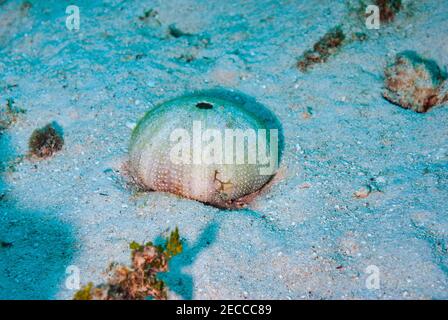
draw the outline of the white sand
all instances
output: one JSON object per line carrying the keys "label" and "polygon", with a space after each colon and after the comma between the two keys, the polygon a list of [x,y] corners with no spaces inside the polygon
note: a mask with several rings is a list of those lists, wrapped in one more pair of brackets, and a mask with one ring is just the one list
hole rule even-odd
{"label": "white sand", "polygon": [[[167,229],[178,226],[186,244],[186,252],[172,261],[170,274],[165,276],[172,291],[170,297],[202,299],[259,299],[448,298],[448,106],[436,108],[424,115],[397,107],[382,99],[382,72],[387,58],[407,48],[435,60],[442,66],[448,66],[448,1],[408,1],[394,23],[377,31],[367,29],[368,41],[348,43],[338,54],[304,74],[294,67],[297,58],[331,28],[340,23],[349,24],[348,8],[343,1],[220,1],[181,0],[157,1],[77,1],[81,11],[81,30],[76,33],[65,29],[65,5],[62,1],[34,1],[28,14],[19,12],[21,1],[8,1],[0,5],[0,104],[10,97],[28,112],[1,137],[0,156],[2,162],[27,152],[27,140],[33,130],[55,120],[64,128],[65,149],[49,160],[37,161],[25,159],[0,180],[0,191],[7,194],[0,207],[0,240],[13,242],[12,248],[0,249],[0,298],[70,298],[74,291],[64,287],[66,266],[79,266],[82,283],[103,281],[109,262],[129,263],[129,242],[153,240],[167,234]],[[136,195],[124,185],[120,167],[125,160],[132,126],[154,104],[190,90],[217,87],[234,88],[254,97],[276,113],[284,126],[286,142],[281,180],[244,211],[224,211],[176,196],[158,193]],[[365,284],[369,264],[380,269],[380,290],[369,290]],[[161,26],[137,19],[149,8],[157,9]],[[175,38],[166,36],[169,24],[196,36]],[[364,199],[353,198],[353,193],[369,183],[376,190]],[[177,58],[183,54],[194,54],[197,60],[187,63]],[[302,117],[307,108],[312,111],[309,119]],[[200,39],[210,39],[206,47]]]}

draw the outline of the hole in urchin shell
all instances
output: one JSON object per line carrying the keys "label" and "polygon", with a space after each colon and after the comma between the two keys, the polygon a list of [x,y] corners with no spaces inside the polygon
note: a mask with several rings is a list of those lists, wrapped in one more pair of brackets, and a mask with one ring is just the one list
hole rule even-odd
{"label": "hole in urchin shell", "polygon": [[196,104],[196,107],[200,109],[212,109],[213,107],[213,105],[209,103],[205,102],[200,102]]}

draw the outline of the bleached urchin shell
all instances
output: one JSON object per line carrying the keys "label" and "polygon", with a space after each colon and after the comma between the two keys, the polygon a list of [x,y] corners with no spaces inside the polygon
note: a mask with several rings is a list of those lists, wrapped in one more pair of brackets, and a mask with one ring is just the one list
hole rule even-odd
{"label": "bleached urchin shell", "polygon": [[[129,164],[130,173],[136,182],[146,190],[169,192],[185,197],[220,207],[229,208],[238,207],[270,181],[274,174],[268,175],[260,174],[260,164],[247,164],[195,164],[173,163],[170,159],[170,151],[174,144],[170,142],[170,135],[174,130],[179,128],[187,130],[192,138],[192,131],[193,121],[200,121],[202,125],[202,130],[209,128],[217,129],[223,133],[225,129],[266,129],[269,134],[269,129],[277,129],[279,142],[277,155],[279,163],[283,144],[283,135],[281,126],[274,114],[253,99],[242,94],[224,90],[209,90],[183,96],[163,103],[150,110],[139,122],[133,132],[129,152],[130,157]],[[199,108],[198,103],[206,103],[214,106],[209,109]],[[267,139],[267,151],[270,146],[270,139]]]}

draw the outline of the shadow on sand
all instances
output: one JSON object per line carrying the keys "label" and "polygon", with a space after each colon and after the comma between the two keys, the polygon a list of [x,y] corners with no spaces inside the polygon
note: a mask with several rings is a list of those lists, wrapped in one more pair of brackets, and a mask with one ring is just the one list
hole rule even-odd
{"label": "shadow on sand", "polygon": [[[194,298],[193,294],[194,284],[192,276],[186,273],[184,269],[194,263],[200,253],[213,243],[216,239],[219,226],[217,222],[210,222],[201,233],[195,243],[191,244],[183,242],[183,252],[177,256],[173,257],[169,264],[169,272],[159,274],[159,276],[167,285],[170,290],[184,299],[190,300]],[[155,243],[160,244],[164,242],[164,239],[158,238]]]}
{"label": "shadow on sand", "polygon": [[54,218],[54,214],[39,209],[28,211],[19,209],[20,199],[13,199],[7,186],[6,179],[8,168],[7,164],[14,156],[11,152],[11,147],[9,137],[5,132],[0,132],[0,299],[53,299],[64,281],[65,270],[71,261],[74,250],[74,241],[70,227]]}

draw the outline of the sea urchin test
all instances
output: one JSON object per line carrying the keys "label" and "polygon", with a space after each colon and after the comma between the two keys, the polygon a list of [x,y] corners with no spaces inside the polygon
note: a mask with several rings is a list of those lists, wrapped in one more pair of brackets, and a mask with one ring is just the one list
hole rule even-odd
{"label": "sea urchin test", "polygon": [[209,90],[186,95],[163,103],[150,110],[139,122],[134,130],[131,138],[129,167],[131,175],[140,186],[147,190],[169,192],[219,207],[230,208],[240,207],[251,200],[274,176],[279,164],[283,142],[281,125],[273,113],[253,99],[239,93],[221,90]]}

